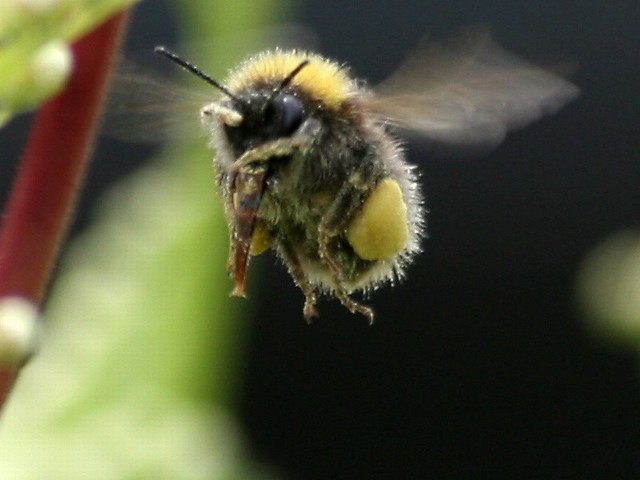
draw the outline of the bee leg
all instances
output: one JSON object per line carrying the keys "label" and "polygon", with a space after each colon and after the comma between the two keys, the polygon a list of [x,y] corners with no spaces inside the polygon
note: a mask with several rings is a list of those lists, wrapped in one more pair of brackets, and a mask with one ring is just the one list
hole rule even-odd
{"label": "bee leg", "polygon": [[235,271],[235,249],[232,235],[230,235],[229,244],[228,255],[226,265],[226,270],[229,275],[233,276]]}
{"label": "bee leg", "polygon": [[367,318],[368,323],[371,325],[374,323],[374,314],[373,309],[363,304],[357,302],[352,299],[348,294],[344,288],[338,285],[333,292],[335,296],[342,304],[346,308],[352,313],[358,313],[362,315]]}
{"label": "bee leg", "polygon": [[362,184],[350,183],[341,190],[325,215],[318,228],[318,252],[320,257],[329,268],[335,284],[333,294],[351,313],[359,313],[366,317],[369,323],[373,325],[374,317],[373,310],[369,307],[353,300],[343,286],[344,278],[344,273],[330,252],[328,247],[331,239],[339,234],[351,220],[353,215],[363,203],[365,195],[368,189]]}
{"label": "bee leg", "polygon": [[280,250],[286,265],[288,266],[289,272],[297,286],[301,289],[305,297],[305,302],[303,310],[303,314],[306,322],[310,324],[313,318],[318,315],[315,307],[317,300],[315,292],[308,280],[304,272],[303,268],[295,251],[288,245],[283,245]]}
{"label": "bee leg", "polygon": [[223,196],[223,206],[225,219],[228,225],[229,243],[228,255],[226,265],[227,272],[230,276],[235,277],[235,261],[236,251],[234,239],[236,234],[234,196],[235,198],[235,189],[233,186],[233,181],[228,177],[217,179],[218,188],[222,189],[226,192]]}

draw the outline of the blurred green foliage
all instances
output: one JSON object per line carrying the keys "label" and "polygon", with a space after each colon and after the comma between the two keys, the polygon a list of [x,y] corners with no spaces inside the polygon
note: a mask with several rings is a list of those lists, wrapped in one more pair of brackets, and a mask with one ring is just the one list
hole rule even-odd
{"label": "blurred green foliage", "polygon": [[[113,188],[102,202],[91,227],[72,244],[64,258],[44,314],[46,325],[42,350],[24,370],[5,410],[0,427],[0,477],[25,480],[124,479],[205,479],[266,478],[267,472],[248,461],[239,428],[232,415],[238,375],[242,372],[244,335],[250,326],[247,303],[227,298],[231,285],[225,271],[227,248],[226,228],[216,194],[210,165],[212,155],[202,138],[195,144],[174,144],[149,165]],[[172,3],[182,26],[185,42],[214,42],[219,34],[261,26],[280,17],[284,7],[281,1],[211,2],[202,0]],[[209,54],[200,66],[214,72],[246,55],[246,45],[225,44],[225,59]]]}
{"label": "blurred green foliage", "polygon": [[615,233],[605,239],[590,252],[583,261],[578,277],[577,286],[577,297],[585,317],[587,327],[594,337],[612,344],[635,349],[640,352],[640,230],[629,229]]}
{"label": "blurred green foliage", "polygon": [[68,44],[106,19],[120,9],[134,3],[134,0],[4,0],[0,4],[0,85],[0,127],[16,113],[34,108],[39,104],[60,90],[64,84],[72,67],[72,60]]}

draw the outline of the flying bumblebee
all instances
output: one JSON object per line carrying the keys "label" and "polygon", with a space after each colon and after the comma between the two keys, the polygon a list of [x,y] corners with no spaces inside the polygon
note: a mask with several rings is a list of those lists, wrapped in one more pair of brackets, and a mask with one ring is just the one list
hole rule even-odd
{"label": "flying bumblebee", "polygon": [[352,77],[346,67],[312,52],[273,50],[248,58],[221,83],[162,46],[155,50],[216,88],[221,97],[201,107],[201,120],[210,132],[215,178],[228,224],[230,247],[227,268],[234,281],[233,295],[244,296],[246,275],[251,257],[273,248],[305,296],[303,315],[308,322],[316,315],[317,294],[325,293],[338,299],[351,313],[360,313],[373,322],[373,310],[351,298],[354,291],[366,292],[403,277],[407,266],[419,251],[425,228],[425,211],[415,169],[406,162],[403,148],[393,130],[401,128],[439,142],[457,145],[497,145],[511,129],[519,128],[547,114],[553,113],[578,95],[578,89],[564,78],[528,63],[501,49],[484,31],[468,30],[441,44],[430,43],[421,48],[394,75],[374,90]]}

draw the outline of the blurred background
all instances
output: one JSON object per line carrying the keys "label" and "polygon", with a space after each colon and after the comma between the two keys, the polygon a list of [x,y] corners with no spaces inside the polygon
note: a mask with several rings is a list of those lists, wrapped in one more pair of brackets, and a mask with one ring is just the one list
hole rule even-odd
{"label": "blurred background", "polygon": [[[217,212],[206,228],[217,253],[215,258],[170,250],[180,261],[190,254],[195,265],[207,264],[197,288],[185,287],[184,303],[218,315],[201,321],[175,311],[181,333],[196,324],[217,323],[213,330],[198,330],[201,350],[192,375],[200,387],[185,387],[230,414],[241,433],[242,454],[282,479],[495,478],[630,478],[640,474],[640,384],[637,348],[640,344],[640,76],[638,64],[640,5],[632,0],[614,2],[438,1],[312,1],[266,2],[262,17],[241,2],[211,6],[212,18],[197,19],[184,1],[140,2],[132,20],[127,45],[128,57],[146,56],[157,43],[179,48],[221,80],[225,71],[252,51],[237,38],[258,28],[292,24],[302,27],[323,54],[349,64],[355,74],[375,84],[389,74],[426,34],[439,39],[468,25],[489,25],[500,44],[525,58],[547,64],[568,59],[578,65],[573,81],[583,90],[580,98],[559,113],[511,135],[498,149],[477,159],[451,159],[425,142],[408,144],[409,160],[418,166],[428,209],[428,240],[404,283],[378,291],[368,301],[377,313],[374,327],[327,298],[319,302],[320,317],[309,326],[302,319],[303,296],[271,253],[254,259],[250,275],[250,303],[226,297],[231,284],[223,278],[226,232]],[[112,188],[151,165],[160,147],[101,140],[97,147],[73,234],[82,240],[93,227],[103,192]],[[0,132],[0,190],[5,196],[30,120],[19,117]],[[199,162],[197,177],[207,176],[211,156],[202,139],[193,154],[173,153],[180,163]],[[212,182],[210,191],[199,189],[205,208],[218,209]],[[159,208],[172,186],[161,192],[144,204],[150,211]],[[176,280],[193,273],[168,267],[163,274]],[[206,39],[209,20],[218,40],[208,49]],[[110,208],[128,212],[127,200]],[[214,303],[188,299],[191,293]],[[175,78],[181,75],[165,66]]]}

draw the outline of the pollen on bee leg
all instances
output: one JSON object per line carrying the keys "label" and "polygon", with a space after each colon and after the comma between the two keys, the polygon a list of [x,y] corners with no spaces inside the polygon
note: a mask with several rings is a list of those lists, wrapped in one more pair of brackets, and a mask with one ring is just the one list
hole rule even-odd
{"label": "pollen on bee leg", "polygon": [[270,233],[265,226],[264,223],[258,220],[255,225],[250,247],[250,255],[255,256],[260,255],[270,248],[273,242],[273,239]]}
{"label": "pollen on bee leg", "polygon": [[[252,256],[260,255],[270,248],[273,243],[273,238],[263,222],[258,219],[255,223],[251,240],[249,252]],[[237,209],[238,205],[238,192],[234,192],[232,196],[234,208]]]}
{"label": "pollen on bee leg", "polygon": [[409,236],[407,220],[407,207],[404,201],[398,182],[390,178],[381,180],[365,202],[359,215],[354,218],[347,230],[347,240],[359,257],[365,260],[379,260],[391,258],[406,247]]}

